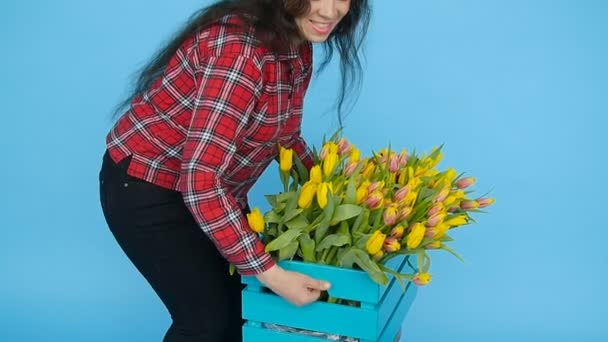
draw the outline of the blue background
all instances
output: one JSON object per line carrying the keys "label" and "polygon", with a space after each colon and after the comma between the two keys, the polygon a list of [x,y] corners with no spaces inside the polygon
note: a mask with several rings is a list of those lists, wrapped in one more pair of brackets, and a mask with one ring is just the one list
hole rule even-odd
{"label": "blue background", "polygon": [[[426,151],[445,142],[443,167],[452,166],[477,177],[479,192],[490,190],[497,200],[490,213],[478,217],[478,223],[456,233],[454,247],[467,259],[464,264],[444,253],[433,254],[433,283],[422,289],[404,325],[405,341],[608,341],[606,222],[603,213],[607,189],[605,173],[608,84],[608,1],[443,0],[413,1],[375,0],[375,13],[366,46],[366,75],[360,99],[346,122],[346,135],[366,152],[388,144]],[[106,227],[99,208],[97,176],[105,135],[111,124],[110,110],[124,94],[132,74],[191,13],[209,1],[108,0],[104,1],[53,1],[3,0],[0,5],[1,148],[0,341],[159,341],[170,321],[163,306],[119,249]],[[314,80],[307,96],[303,133],[314,144],[337,127],[331,108],[338,79],[336,63]],[[252,205],[265,206],[261,195],[277,190],[276,166],[272,166],[251,192]]]}

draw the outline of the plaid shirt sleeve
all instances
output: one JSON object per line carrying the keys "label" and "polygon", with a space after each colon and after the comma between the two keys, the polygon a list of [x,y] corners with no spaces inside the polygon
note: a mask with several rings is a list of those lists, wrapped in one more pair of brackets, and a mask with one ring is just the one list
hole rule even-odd
{"label": "plaid shirt sleeve", "polygon": [[184,178],[183,191],[185,203],[205,233],[209,236],[223,256],[236,267],[240,274],[247,275],[261,273],[274,265],[274,261],[269,254],[265,253],[263,244],[258,237],[250,228],[234,196],[224,188],[223,177],[234,156],[241,141],[249,116],[262,93],[262,72],[251,57],[222,55],[215,57],[207,57],[201,62],[197,77],[197,90],[192,118],[183,153],[182,173]]}

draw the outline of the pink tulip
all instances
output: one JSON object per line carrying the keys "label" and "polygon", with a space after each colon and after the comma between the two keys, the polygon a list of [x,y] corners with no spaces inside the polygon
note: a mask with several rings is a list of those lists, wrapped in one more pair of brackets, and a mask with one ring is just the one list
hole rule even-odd
{"label": "pink tulip", "polygon": [[411,188],[411,186],[410,185],[406,185],[400,189],[395,193],[395,201],[398,202],[404,199],[406,195],[407,195]]}
{"label": "pink tulip", "polygon": [[403,151],[399,154],[398,161],[399,159],[399,165],[401,169],[407,165],[407,153],[405,150],[401,150]]}
{"label": "pink tulip", "polygon": [[460,208],[466,210],[472,210],[476,209],[480,206],[478,202],[477,201],[469,200],[465,200],[460,203]]}
{"label": "pink tulip", "polygon": [[408,216],[412,213],[413,209],[413,208],[408,206],[401,209],[399,213],[399,221],[402,221],[407,220]]}
{"label": "pink tulip", "polygon": [[464,189],[474,184],[475,184],[476,180],[474,177],[467,177],[462,179],[461,178],[458,182],[457,180],[456,186],[460,189]]}
{"label": "pink tulip", "polygon": [[382,193],[378,191],[373,192],[369,194],[369,195],[365,201],[365,204],[371,209],[376,209],[380,208],[383,204],[383,200],[384,198]]}
{"label": "pink tulip", "polygon": [[399,163],[399,159],[397,155],[393,154],[392,154],[390,158],[389,165],[389,171],[395,173],[399,171],[400,167]]}
{"label": "pink tulip", "polygon": [[398,217],[398,207],[395,205],[390,205],[385,211],[383,215],[383,220],[384,224],[388,226],[392,226],[396,224]]}
{"label": "pink tulip", "polygon": [[436,214],[430,217],[427,222],[426,226],[429,227],[434,227],[438,224],[445,218],[445,214],[441,213],[436,213]]}
{"label": "pink tulip", "polygon": [[447,197],[449,195],[450,189],[446,187],[442,189],[435,199],[435,202],[443,202]]}
{"label": "pink tulip", "polygon": [[493,204],[495,201],[495,199],[493,198],[480,198],[476,200],[480,208],[484,208],[488,206]]}
{"label": "pink tulip", "polygon": [[395,252],[400,250],[401,248],[401,246],[399,242],[396,238],[392,237],[387,237],[384,242],[384,250],[387,252]]}
{"label": "pink tulip", "polygon": [[440,202],[438,202],[433,205],[427,214],[427,217],[430,217],[443,210],[444,208],[443,204]]}
{"label": "pink tulip", "polygon": [[341,138],[338,143],[338,147],[339,153],[340,155],[344,155],[350,153],[352,146],[348,141],[347,139],[343,138]]}
{"label": "pink tulip", "polygon": [[346,177],[351,177],[355,170],[359,164],[357,163],[349,163],[345,169],[345,173]]}
{"label": "pink tulip", "polygon": [[384,182],[382,181],[377,181],[372,183],[371,183],[368,188],[368,192],[371,193],[375,191],[384,187]]}

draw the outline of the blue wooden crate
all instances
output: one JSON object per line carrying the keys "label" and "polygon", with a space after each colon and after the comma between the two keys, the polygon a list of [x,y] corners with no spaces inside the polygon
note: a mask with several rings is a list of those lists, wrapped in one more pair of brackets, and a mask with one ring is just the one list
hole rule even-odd
{"label": "blue wooden crate", "polygon": [[[319,301],[303,307],[294,306],[275,294],[263,290],[263,286],[255,277],[249,276],[242,277],[242,282],[247,285],[242,294],[242,304],[243,318],[247,321],[243,327],[243,342],[299,342],[328,341],[324,339],[291,332],[284,332],[267,328],[264,323],[274,324],[294,328],[355,338],[362,342],[392,342],[400,330],[405,317],[416,295],[417,287],[409,281],[405,290],[392,275],[388,284],[383,286],[372,281],[366,273],[362,271],[294,261],[283,261],[279,264],[285,269],[302,273],[315,278],[329,281],[333,285],[328,292],[331,297],[362,302],[360,307],[356,307]],[[402,256],[392,259],[387,265],[393,270],[410,273],[408,258]]]}

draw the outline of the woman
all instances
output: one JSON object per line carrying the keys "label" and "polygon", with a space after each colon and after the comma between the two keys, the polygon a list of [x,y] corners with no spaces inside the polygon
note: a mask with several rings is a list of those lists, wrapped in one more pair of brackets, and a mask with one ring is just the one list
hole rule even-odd
{"label": "woman", "polygon": [[100,174],[101,203],[108,226],[123,250],[165,304],[173,321],[163,341],[241,341],[240,277],[228,274],[228,264],[233,264],[240,275],[254,275],[270,289],[295,305],[304,305],[319,299],[320,292],[329,288],[329,283],[281,269],[266,252],[256,234],[249,229],[245,215],[247,208],[247,192],[271,161],[276,158],[279,144],[293,149],[309,168],[312,164],[311,152],[299,134],[303,100],[312,72],[312,43],[325,42],[330,54],[336,47],[341,55],[343,76],[340,109],[346,92],[360,69],[357,51],[369,20],[368,0],[234,0],[217,3],[195,14],[183,30],[143,69],[132,95],[124,102],[127,108],[107,136],[107,149]]}

